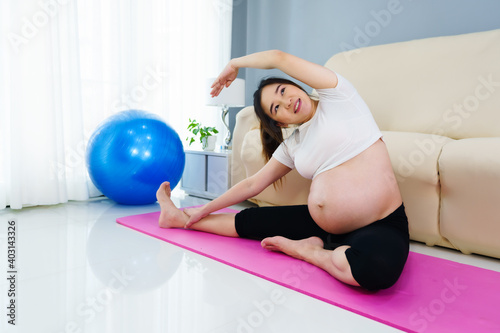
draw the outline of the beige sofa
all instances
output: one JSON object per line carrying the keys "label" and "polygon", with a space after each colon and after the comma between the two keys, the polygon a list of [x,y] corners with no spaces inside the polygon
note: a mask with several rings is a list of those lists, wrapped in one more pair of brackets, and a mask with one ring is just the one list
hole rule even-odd
{"label": "beige sofa", "polygon": [[[368,104],[384,136],[403,197],[409,219],[411,239],[431,245],[438,245],[457,249],[465,253],[476,253],[500,258],[500,29],[478,33],[425,39],[363,48],[336,54],[324,64],[351,81]],[[264,163],[257,121],[251,106],[238,112],[233,141],[232,185],[261,169]],[[277,191],[271,186],[252,200],[261,205],[306,204],[310,182],[294,171],[287,176],[283,187]]]}

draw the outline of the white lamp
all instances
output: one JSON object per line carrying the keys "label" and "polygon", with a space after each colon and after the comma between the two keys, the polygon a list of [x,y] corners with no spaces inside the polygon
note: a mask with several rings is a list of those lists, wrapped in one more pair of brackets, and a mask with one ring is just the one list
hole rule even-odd
{"label": "white lamp", "polygon": [[[225,87],[218,96],[213,98],[208,94],[206,105],[213,106],[218,106],[222,107],[222,112],[221,117],[224,124],[227,130],[227,134],[225,138],[225,143],[222,149],[231,149],[230,143],[232,138],[231,135],[227,120],[227,115],[230,107],[241,107],[245,105],[245,80],[236,78],[231,84],[228,88]],[[209,88],[216,79],[217,78],[210,78],[207,83]]]}

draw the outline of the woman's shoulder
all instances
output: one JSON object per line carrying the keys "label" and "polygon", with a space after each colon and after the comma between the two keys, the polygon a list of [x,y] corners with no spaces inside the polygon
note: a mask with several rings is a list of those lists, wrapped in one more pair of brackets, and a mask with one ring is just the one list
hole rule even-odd
{"label": "woman's shoulder", "polygon": [[337,73],[338,80],[336,86],[331,88],[317,89],[316,90],[318,94],[320,101],[326,99],[332,98],[337,101],[339,98],[350,98],[353,94],[357,93],[355,87],[344,77]]}

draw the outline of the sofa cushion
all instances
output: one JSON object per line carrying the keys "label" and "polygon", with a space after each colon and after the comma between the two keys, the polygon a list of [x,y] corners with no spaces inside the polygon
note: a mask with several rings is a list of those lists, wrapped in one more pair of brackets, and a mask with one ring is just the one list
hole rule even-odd
{"label": "sofa cushion", "polygon": [[441,234],[445,237],[457,248],[465,253],[478,253],[496,257],[500,257],[499,239],[500,231],[500,138],[476,138],[455,141],[445,144],[439,160],[439,167],[441,179]]}
{"label": "sofa cushion", "polygon": [[454,140],[444,137],[421,133],[391,132],[383,131],[383,139],[387,146],[392,164],[404,202],[409,221],[411,239],[424,242],[428,245],[452,246],[440,235],[439,226],[439,216],[440,186],[438,170],[438,159],[443,145]]}

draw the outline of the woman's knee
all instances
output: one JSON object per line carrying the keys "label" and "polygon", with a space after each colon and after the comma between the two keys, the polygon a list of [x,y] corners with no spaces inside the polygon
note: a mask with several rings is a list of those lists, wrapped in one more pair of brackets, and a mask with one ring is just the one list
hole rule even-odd
{"label": "woman's knee", "polygon": [[355,286],[359,286],[360,285],[353,276],[351,268],[346,256],[346,250],[350,248],[350,246],[343,245],[338,247],[332,251],[331,259],[333,266],[333,276],[339,280],[347,284]]}
{"label": "woman's knee", "polygon": [[358,253],[354,249],[350,248],[349,251],[346,251],[346,256],[350,264],[354,279],[365,289],[375,291],[392,287],[398,280],[402,272],[404,266],[404,262],[399,263],[387,256],[382,256],[375,253],[366,253],[362,254]]}

